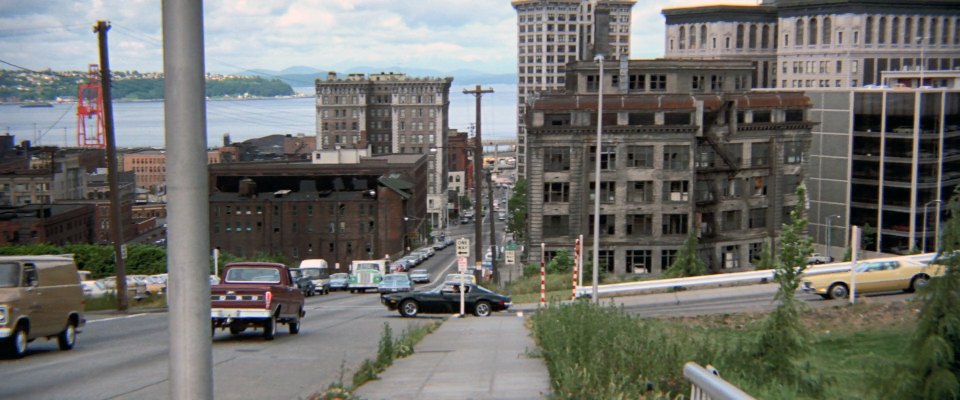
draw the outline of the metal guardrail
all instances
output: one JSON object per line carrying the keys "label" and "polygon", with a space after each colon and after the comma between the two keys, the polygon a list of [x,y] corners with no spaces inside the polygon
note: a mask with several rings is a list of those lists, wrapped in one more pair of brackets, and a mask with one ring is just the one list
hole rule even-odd
{"label": "metal guardrail", "polygon": [[684,365],[683,372],[684,377],[692,383],[690,400],[753,400],[754,398],[740,389],[721,378],[718,371],[709,365],[705,368],[693,362],[689,362]]}
{"label": "metal guardrail", "polygon": [[[728,273],[684,278],[675,278],[604,285],[598,286],[598,294],[612,294],[684,287],[691,287],[740,282],[767,282],[773,279],[773,270],[759,270],[753,271]],[[851,262],[840,262],[811,266],[804,273],[808,275],[815,275],[828,273],[849,271],[851,267]],[[926,253],[922,254],[885,258],[883,259],[905,259],[917,262],[929,262],[935,257],[937,253]],[[592,286],[577,287],[577,297],[588,296],[592,293]]]}

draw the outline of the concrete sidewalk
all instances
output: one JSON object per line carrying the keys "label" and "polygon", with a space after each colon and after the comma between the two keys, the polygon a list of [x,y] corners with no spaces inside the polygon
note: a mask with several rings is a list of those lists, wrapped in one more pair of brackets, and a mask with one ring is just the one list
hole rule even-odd
{"label": "concrete sidewalk", "polygon": [[393,400],[414,399],[545,399],[550,392],[549,374],[542,358],[531,358],[526,354],[536,352],[536,346],[525,325],[528,312],[524,312],[525,317],[517,317],[517,309],[506,312],[494,313],[490,317],[480,318],[468,315],[464,318],[452,318],[446,321],[435,331],[424,338],[416,347],[413,355],[396,361],[381,374],[380,379],[366,383],[354,393],[362,398],[372,400],[389,399]]}

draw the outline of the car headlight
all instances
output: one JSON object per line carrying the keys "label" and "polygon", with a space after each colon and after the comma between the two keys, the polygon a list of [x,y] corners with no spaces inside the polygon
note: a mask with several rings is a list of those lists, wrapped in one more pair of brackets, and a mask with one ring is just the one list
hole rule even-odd
{"label": "car headlight", "polygon": [[0,326],[6,325],[7,319],[7,307],[5,306],[0,306]]}

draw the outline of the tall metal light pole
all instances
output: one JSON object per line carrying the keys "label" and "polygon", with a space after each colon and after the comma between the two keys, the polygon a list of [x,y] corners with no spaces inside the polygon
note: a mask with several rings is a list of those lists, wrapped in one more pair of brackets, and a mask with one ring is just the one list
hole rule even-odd
{"label": "tall metal light pole", "polygon": [[[927,224],[927,210],[930,205],[935,203],[939,205],[943,202],[939,199],[935,199],[928,202],[924,205],[923,212],[923,231],[921,252],[926,252]],[[939,221],[939,210],[937,216]],[[939,245],[939,237],[937,243]]]}
{"label": "tall metal light pole", "polygon": [[204,63],[203,2],[185,0],[162,0],[164,87],[164,125],[166,148],[168,235],[167,265],[169,273],[168,295],[169,323],[169,399],[213,399],[213,381],[211,343],[209,263],[210,246],[209,235],[209,195],[206,152],[206,117]]}
{"label": "tall metal light pole", "polygon": [[595,176],[594,209],[593,256],[592,293],[592,298],[595,303],[599,303],[598,289],[599,279],[599,238],[600,206],[600,183],[601,179],[600,168],[601,164],[600,160],[602,133],[603,97],[603,80],[604,74],[603,67],[604,57],[601,53],[594,58],[599,64],[598,96],[597,119],[596,144],[595,149]]}
{"label": "tall metal light pole", "polygon": [[835,260],[832,256],[832,222],[833,218],[841,219],[841,216],[834,214],[835,215],[830,215],[826,217],[826,223],[827,227],[826,236],[826,243],[827,247],[826,250],[826,254],[831,261]]}

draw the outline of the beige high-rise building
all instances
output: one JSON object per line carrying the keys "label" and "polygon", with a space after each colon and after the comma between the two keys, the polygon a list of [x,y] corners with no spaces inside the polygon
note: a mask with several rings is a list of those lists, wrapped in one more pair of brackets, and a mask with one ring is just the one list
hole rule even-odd
{"label": "beige high-rise building", "polygon": [[512,5],[518,13],[518,129],[517,168],[518,177],[526,176],[526,134],[523,119],[528,101],[539,93],[564,87],[567,62],[593,60],[595,56],[601,54],[609,61],[629,57],[631,13],[635,0],[512,0]]}
{"label": "beige high-rise building", "polygon": [[[881,73],[885,71],[919,70],[922,64],[925,70],[947,70],[960,68],[960,0],[875,1],[871,0],[765,0],[755,6],[716,5],[665,9],[662,13],[666,18],[666,59],[708,59],[751,60],[755,66],[754,81],[759,88],[827,88],[881,85]],[[937,86],[936,82],[925,80],[924,86]]]}
{"label": "beige high-rise building", "polygon": [[344,79],[339,78],[335,72],[330,72],[326,79],[316,79],[317,139],[317,150],[346,149],[370,149],[370,156],[393,154],[428,154],[428,183],[427,212],[433,229],[438,230],[446,226],[447,204],[447,168],[446,164],[448,148],[446,141],[449,113],[449,94],[453,77],[411,77],[402,73],[350,74]]}

